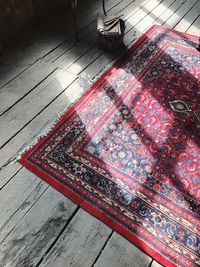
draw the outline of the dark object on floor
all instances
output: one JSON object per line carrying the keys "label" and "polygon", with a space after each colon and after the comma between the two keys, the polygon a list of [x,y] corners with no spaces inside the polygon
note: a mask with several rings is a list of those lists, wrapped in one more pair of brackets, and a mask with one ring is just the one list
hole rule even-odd
{"label": "dark object on floor", "polygon": [[105,0],[102,0],[103,12],[106,17],[107,15],[105,7]]}
{"label": "dark object on floor", "polygon": [[1,42],[0,43],[0,54],[3,50],[3,46]]}
{"label": "dark object on floor", "polygon": [[[68,0],[69,3],[72,11],[73,23],[74,24],[75,36],[77,43],[79,40],[78,30],[77,17],[77,3],[78,5],[77,1],[79,0]],[[105,4],[105,0],[102,0],[103,11],[105,16],[106,16]]]}
{"label": "dark object on floor", "polygon": [[123,40],[125,27],[125,22],[121,19],[121,15],[119,16],[114,16],[110,17],[100,14],[98,14],[97,21],[97,29],[99,41],[100,46],[104,49],[109,50],[118,49],[124,46]]}
{"label": "dark object on floor", "polygon": [[199,39],[199,44],[197,45],[197,49],[200,53],[200,37]]}
{"label": "dark object on floor", "polygon": [[71,6],[73,20],[75,33],[75,37],[77,42],[79,41],[78,31],[77,20],[77,0],[69,0],[69,2]]}

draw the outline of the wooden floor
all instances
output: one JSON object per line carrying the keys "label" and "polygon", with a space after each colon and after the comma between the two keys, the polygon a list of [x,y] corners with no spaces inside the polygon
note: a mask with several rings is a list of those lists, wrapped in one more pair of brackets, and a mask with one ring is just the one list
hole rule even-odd
{"label": "wooden floor", "polygon": [[[22,267],[28,267],[32,266],[49,267],[77,266],[86,267],[92,266],[99,267],[119,267],[123,266],[146,267],[150,266],[155,267],[160,265],[104,224],[84,211],[75,204],[17,163],[14,161],[20,152],[38,136],[49,128],[50,123],[72,103],[77,100],[90,85],[113,61],[119,55],[104,52],[98,48],[96,32],[96,13],[101,10],[101,0],[89,0],[87,1],[79,1],[79,12],[78,19],[80,31],[80,42],[76,44],[73,35],[73,26],[70,14],[66,12],[66,18],[37,29],[22,36],[18,40],[14,40],[12,47],[0,57],[0,267]],[[129,46],[148,28],[154,23],[190,33],[200,35],[200,0],[122,0],[107,0],[106,4],[110,14],[123,13],[126,24],[125,45]]]}

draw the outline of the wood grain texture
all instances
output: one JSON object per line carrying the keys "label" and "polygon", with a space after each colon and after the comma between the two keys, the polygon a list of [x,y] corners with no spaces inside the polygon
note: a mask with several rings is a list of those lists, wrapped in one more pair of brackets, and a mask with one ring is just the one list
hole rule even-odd
{"label": "wood grain texture", "polygon": [[139,249],[131,244],[130,242],[115,232],[113,234],[106,245],[97,261],[94,265],[94,267],[114,267],[112,266],[119,267],[148,267],[150,264],[152,259],[147,255]]}
{"label": "wood grain texture", "polygon": [[192,23],[197,19],[200,14],[200,1],[197,1],[195,5],[193,5],[191,9],[186,14],[183,18],[181,16],[181,20],[178,23],[174,29],[180,31],[187,31]]}
{"label": "wood grain texture", "polygon": [[9,186],[5,186],[0,192],[1,199],[0,204],[0,243],[5,239],[7,235],[11,232],[20,221],[38,200],[41,196],[47,189],[50,186],[44,182],[27,170],[24,168],[18,172],[9,184]]}
{"label": "wood grain texture", "polygon": [[48,64],[42,61],[39,61],[31,67],[29,68],[25,71],[19,76],[2,88],[1,87],[0,94],[0,115],[7,110],[14,104],[22,98],[28,93],[32,90],[51,73],[55,70],[55,67]]}
{"label": "wood grain texture", "polygon": [[196,4],[198,0],[192,0],[188,1],[185,1],[177,11],[176,9],[176,11],[164,25],[166,27],[174,28],[178,23],[181,19],[181,18],[185,16],[190,9],[191,8]]}
{"label": "wood grain texture", "polygon": [[76,205],[69,200],[54,189],[49,187],[41,196],[38,200],[26,214],[22,218],[15,226],[14,224],[14,228],[4,239],[0,245],[0,266],[8,267],[31,266],[36,266],[39,261],[43,256],[46,252],[49,247],[53,243],[77,208]]}
{"label": "wood grain texture", "polygon": [[[0,117],[1,138],[0,143],[0,147],[2,146],[30,121],[43,109],[58,95],[77,78],[73,75],[65,71],[60,70],[56,70],[53,74],[45,79],[44,82],[39,85],[24,98],[11,109]],[[9,94],[6,96],[9,97]]]}
{"label": "wood grain texture", "polygon": [[65,230],[62,235],[58,241],[56,246],[46,255],[40,266],[41,267],[67,266],[80,267],[86,267],[91,266],[112,231],[111,229],[101,222],[81,209],[80,209],[76,215]]}
{"label": "wood grain texture", "polygon": [[200,34],[200,26],[199,28],[200,22],[200,15],[189,28],[188,31],[188,33],[199,36]]}
{"label": "wood grain texture", "polygon": [[[2,65],[7,67],[9,65],[10,69],[6,76],[4,74],[0,79],[0,88],[4,86],[9,80],[13,80],[15,78],[27,68],[53,51],[64,42],[71,42],[72,46],[75,45],[74,35],[73,28],[73,23],[70,18],[71,18],[70,10],[66,8],[66,15],[59,21],[56,24],[54,19],[52,22],[50,20],[48,24],[41,25],[41,27],[27,33],[21,36],[15,40],[15,46],[8,48],[0,58],[0,62]],[[79,2],[78,10],[79,14],[79,23],[82,29],[89,27],[90,23],[96,19],[91,15],[91,11],[92,12],[101,6],[101,0],[93,1],[95,0],[88,0],[87,4],[82,1]],[[16,67],[13,71],[13,66],[14,64]]]}

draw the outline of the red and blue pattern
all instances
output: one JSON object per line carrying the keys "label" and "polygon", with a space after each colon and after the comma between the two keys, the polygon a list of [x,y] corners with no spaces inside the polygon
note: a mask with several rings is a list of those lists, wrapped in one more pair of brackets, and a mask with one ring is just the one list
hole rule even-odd
{"label": "red and blue pattern", "polygon": [[102,220],[161,263],[166,266],[200,266],[200,238],[199,231],[200,227],[199,214],[200,189],[199,185],[200,181],[200,53],[195,49],[199,38],[157,26],[153,26],[147,33],[143,35],[123,57],[99,79],[83,97],[65,113],[57,124],[46,137],[41,138],[37,144],[22,156],[21,163],[62,192],[77,202],[88,211]]}

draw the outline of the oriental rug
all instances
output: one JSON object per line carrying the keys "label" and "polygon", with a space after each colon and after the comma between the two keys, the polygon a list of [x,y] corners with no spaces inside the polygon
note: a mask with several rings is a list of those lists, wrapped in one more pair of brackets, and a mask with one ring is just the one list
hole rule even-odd
{"label": "oriental rug", "polygon": [[165,266],[199,266],[200,238],[199,234],[200,224],[199,218],[200,180],[200,54],[196,49],[198,38],[194,36],[182,33],[154,25],[107,71],[94,84],[82,97],[79,101],[70,107],[46,136],[40,138],[34,146],[24,153],[19,161],[25,166],[78,204],[83,208],[110,226],[152,257]]}

